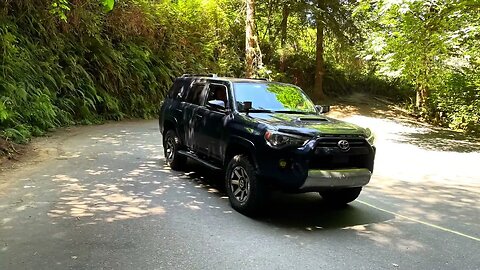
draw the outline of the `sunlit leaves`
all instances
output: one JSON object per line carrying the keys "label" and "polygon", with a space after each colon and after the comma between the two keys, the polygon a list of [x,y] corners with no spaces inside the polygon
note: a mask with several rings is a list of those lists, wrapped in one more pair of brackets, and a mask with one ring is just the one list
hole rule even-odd
{"label": "sunlit leaves", "polygon": [[61,20],[66,21],[67,21],[67,17],[65,13],[69,11],[70,11],[70,5],[68,1],[69,0],[52,0],[51,6],[50,13],[59,17]]}
{"label": "sunlit leaves", "polygon": [[[50,13],[56,16],[66,23],[67,20],[67,13],[71,10],[71,6],[70,5],[69,0],[51,0],[51,4]],[[98,0],[103,7],[106,12],[113,10],[115,2],[115,0]]]}
{"label": "sunlit leaves", "polygon": [[469,105],[478,103],[478,96],[463,93],[480,92],[480,86],[472,84],[478,77],[479,62],[480,56],[479,50],[480,2],[476,1],[465,1],[447,0],[443,1],[431,0],[424,1],[416,0],[392,0],[374,1],[366,0],[361,2],[355,14],[359,16],[367,16],[366,25],[370,32],[363,54],[372,65],[376,66],[376,74],[382,76],[395,76],[415,88],[420,95],[424,117],[432,119],[437,122],[451,127],[471,130],[476,118],[471,116],[478,113]]}
{"label": "sunlit leaves", "polygon": [[0,122],[7,119],[9,115],[6,107],[3,101],[3,97],[1,100],[0,98]]}
{"label": "sunlit leaves", "polygon": [[106,12],[113,10],[114,6],[114,2],[116,1],[113,0],[101,0]]}

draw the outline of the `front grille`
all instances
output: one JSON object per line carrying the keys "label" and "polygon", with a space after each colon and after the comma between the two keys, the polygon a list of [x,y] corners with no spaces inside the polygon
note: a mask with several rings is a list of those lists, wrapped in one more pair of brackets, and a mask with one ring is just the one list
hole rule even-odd
{"label": "front grille", "polygon": [[350,146],[352,147],[356,147],[367,146],[367,144],[366,140],[362,137],[322,137],[317,140],[317,147],[337,147],[338,143],[340,140],[344,140],[348,141]]}
{"label": "front grille", "polygon": [[[327,170],[332,169],[363,168],[372,169],[372,155],[369,144],[363,137],[355,136],[337,136],[333,137],[322,137],[317,140],[316,149],[309,162],[310,169],[323,169]],[[338,146],[338,142],[341,140],[347,140],[351,148],[347,151],[342,151]]]}

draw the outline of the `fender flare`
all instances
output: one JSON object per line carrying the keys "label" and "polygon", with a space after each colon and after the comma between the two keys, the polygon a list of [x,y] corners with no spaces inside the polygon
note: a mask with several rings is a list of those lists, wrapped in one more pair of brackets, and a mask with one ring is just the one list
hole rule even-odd
{"label": "fender flare", "polygon": [[235,136],[231,136],[228,142],[227,150],[224,155],[224,163],[226,164],[230,161],[226,160],[227,156],[227,152],[229,148],[230,145],[235,144],[239,145],[246,149],[249,153],[249,157],[252,158],[253,164],[256,169],[258,169],[258,163],[256,155],[256,148],[253,142],[245,138],[239,136],[233,135]]}
{"label": "fender flare", "polygon": [[168,118],[163,119],[163,123],[159,125],[161,126],[160,131],[162,135],[162,137],[166,130],[165,127],[165,122],[171,122],[173,124],[175,132],[178,134],[179,134],[178,126],[178,121],[173,117],[166,117]]}

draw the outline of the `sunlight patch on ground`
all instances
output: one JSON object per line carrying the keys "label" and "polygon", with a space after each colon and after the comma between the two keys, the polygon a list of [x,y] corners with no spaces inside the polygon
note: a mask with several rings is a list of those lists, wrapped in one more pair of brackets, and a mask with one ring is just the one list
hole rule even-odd
{"label": "sunlight patch on ground", "polygon": [[122,190],[117,184],[81,184],[79,179],[65,175],[55,175],[52,181],[58,182],[61,189],[60,191],[63,195],[60,199],[55,208],[48,212],[48,216],[55,218],[77,218],[94,217],[96,222],[89,222],[86,224],[94,224],[99,221],[111,222],[148,216],[165,214],[165,209],[161,206],[151,206],[151,200],[143,196]]}
{"label": "sunlight patch on ground", "polygon": [[392,221],[386,223],[360,225],[344,228],[342,229],[345,230],[354,231],[358,235],[366,238],[370,240],[376,245],[382,247],[388,247],[396,249],[403,252],[416,252],[425,249],[425,246],[421,243],[413,239],[408,239],[406,235],[392,224],[391,225]]}
{"label": "sunlight patch on ground", "polygon": [[375,176],[388,177],[398,180],[418,183],[427,182],[435,182],[453,186],[466,185],[480,188],[480,172],[476,174],[473,168],[477,168],[480,160],[480,151],[474,151],[480,148],[480,144],[473,142],[455,140],[449,137],[441,138],[441,134],[428,135],[432,130],[428,127],[408,125],[390,120],[357,115],[346,117],[344,120],[372,129],[376,136],[377,156],[376,154],[373,184],[375,180]]}
{"label": "sunlight patch on ground", "polygon": [[441,231],[457,235],[458,236],[464,237],[475,241],[479,241],[480,243],[480,238],[472,235],[466,234],[462,232],[432,223],[424,220],[420,218],[417,218],[397,213],[384,209],[363,201],[360,201],[356,200],[359,202],[370,207],[396,216],[396,218],[406,220],[402,222],[405,223],[416,223],[424,225],[428,227],[434,228],[440,231]]}

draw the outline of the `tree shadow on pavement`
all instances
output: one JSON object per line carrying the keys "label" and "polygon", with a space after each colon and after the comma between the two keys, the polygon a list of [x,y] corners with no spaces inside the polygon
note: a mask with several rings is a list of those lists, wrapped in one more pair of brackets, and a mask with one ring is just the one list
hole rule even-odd
{"label": "tree shadow on pavement", "polygon": [[263,222],[278,226],[291,228],[304,229],[309,231],[317,229],[339,229],[346,228],[358,225],[365,225],[387,221],[395,218],[394,215],[383,212],[370,208],[358,203],[353,202],[348,205],[337,207],[328,204],[322,200],[319,194],[312,193],[300,194],[288,194],[276,192],[272,195],[267,205],[262,217],[258,219]]}
{"label": "tree shadow on pavement", "polygon": [[[437,127],[424,123],[417,119],[408,112],[389,102],[366,96],[365,94],[355,93],[355,94],[338,100],[332,107],[332,112],[327,115],[336,118],[348,118],[354,115],[359,115],[363,117],[386,120],[390,126],[397,125],[394,129],[394,141],[407,144],[413,145],[426,150],[460,152],[465,153],[476,152],[480,152],[480,138],[445,128]],[[385,129],[385,121],[379,124],[381,129]]]}
{"label": "tree shadow on pavement", "polygon": [[331,111],[328,115],[335,118],[340,117],[344,117],[350,115],[360,115],[369,117],[380,118],[398,121],[410,125],[415,125],[419,126],[419,121],[415,119],[406,111],[398,107],[392,103],[387,103],[387,101],[377,99],[361,93],[354,93],[352,95],[336,99],[333,103]]}
{"label": "tree shadow on pavement", "polygon": [[[329,205],[323,201],[318,193],[296,194],[289,194],[276,191],[271,193],[264,210],[255,220],[277,226],[302,229],[308,230],[312,229],[339,229],[359,225],[364,225],[386,221],[394,218],[394,216],[356,203],[342,207],[336,207]],[[227,198],[223,178],[223,174],[208,169],[194,162],[189,163],[187,170],[188,180],[198,183],[202,183],[205,188],[215,187],[219,190],[217,197]]]}
{"label": "tree shadow on pavement", "polygon": [[435,224],[447,226],[465,224],[469,228],[480,228],[480,218],[478,214],[480,205],[478,201],[480,191],[480,187],[475,184],[471,185],[452,183],[440,185],[435,181],[429,181],[413,185],[409,182],[397,181],[384,178],[380,184],[372,185],[367,187],[370,197],[388,196],[390,203],[390,207],[399,209],[400,214]]}
{"label": "tree shadow on pavement", "polygon": [[400,136],[395,140],[400,143],[405,143],[415,145],[426,150],[443,151],[467,153],[476,152],[480,152],[480,139],[462,133],[440,128],[426,128],[417,131],[419,132],[404,132],[397,134]]}

